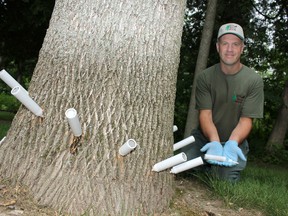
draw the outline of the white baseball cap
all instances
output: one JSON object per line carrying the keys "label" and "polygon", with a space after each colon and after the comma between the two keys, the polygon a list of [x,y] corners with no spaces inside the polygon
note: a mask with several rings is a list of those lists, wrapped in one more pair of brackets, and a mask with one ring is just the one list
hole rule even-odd
{"label": "white baseball cap", "polygon": [[218,35],[217,39],[218,39],[222,36],[226,34],[233,34],[237,36],[242,40],[244,40],[244,34],[243,30],[241,26],[235,23],[228,23],[223,25],[219,28]]}

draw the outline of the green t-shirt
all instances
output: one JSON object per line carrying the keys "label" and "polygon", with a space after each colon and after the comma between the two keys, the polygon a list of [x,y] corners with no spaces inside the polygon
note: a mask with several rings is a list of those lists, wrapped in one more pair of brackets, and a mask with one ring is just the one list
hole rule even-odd
{"label": "green t-shirt", "polygon": [[220,64],[217,64],[201,72],[197,78],[196,91],[196,109],[200,110],[207,109],[212,110],[213,120],[218,132],[221,142],[227,141],[230,137],[231,133],[238,123],[240,117],[261,118],[263,117],[264,94],[263,89],[263,80],[257,73],[246,66],[243,65],[242,69],[238,73],[231,75],[227,75],[222,72],[220,68]]}

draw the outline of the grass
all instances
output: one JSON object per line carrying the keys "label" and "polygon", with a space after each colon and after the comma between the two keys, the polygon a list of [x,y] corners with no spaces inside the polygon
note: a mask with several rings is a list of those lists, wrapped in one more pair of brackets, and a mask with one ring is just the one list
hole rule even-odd
{"label": "grass", "polygon": [[268,215],[279,216],[288,216],[288,210],[287,206],[288,200],[288,181],[287,183],[288,176],[287,168],[279,167],[252,165],[248,165],[241,175],[241,181],[235,184],[217,180],[207,176],[202,179],[212,189],[214,194],[224,200],[227,205],[228,206],[242,207],[260,210]]}

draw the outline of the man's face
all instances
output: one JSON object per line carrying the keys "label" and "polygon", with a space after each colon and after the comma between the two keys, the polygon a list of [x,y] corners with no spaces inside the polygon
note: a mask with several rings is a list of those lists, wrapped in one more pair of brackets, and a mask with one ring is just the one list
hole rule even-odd
{"label": "man's face", "polygon": [[231,34],[227,34],[220,37],[220,38],[216,45],[216,47],[220,57],[220,61],[226,65],[228,66],[232,66],[238,63],[240,63],[240,58],[244,48],[244,44],[242,40],[235,35]]}

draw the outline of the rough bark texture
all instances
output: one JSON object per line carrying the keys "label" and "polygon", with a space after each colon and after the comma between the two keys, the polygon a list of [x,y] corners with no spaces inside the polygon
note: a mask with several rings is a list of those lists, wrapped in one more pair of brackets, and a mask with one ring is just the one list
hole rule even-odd
{"label": "rough bark texture", "polygon": [[279,146],[279,148],[284,148],[284,142],[288,127],[288,79],[285,84],[284,90],[283,93],[283,104],[279,111],[275,124],[269,138],[267,143],[266,148],[269,151],[273,151],[275,146]]}
{"label": "rough bark texture", "polygon": [[[168,205],[173,193],[173,176],[167,172],[155,173],[150,170],[155,163],[172,155],[173,136],[172,131],[175,90],[185,4],[184,0],[170,0],[156,1],[152,0],[120,1],[69,1],[57,0],[50,23],[29,88],[30,95],[44,109],[44,119],[35,116],[24,107],[20,108],[0,149],[0,167],[1,175],[21,182],[29,187],[40,204],[51,206],[61,211],[76,215],[85,213],[91,215],[138,215],[162,211]],[[78,112],[83,132],[76,155],[71,154],[69,150],[73,140],[73,136],[65,116],[65,111],[73,106]],[[131,153],[124,157],[119,156],[118,149],[129,138],[135,139],[139,146]]]}
{"label": "rough bark texture", "polygon": [[185,138],[191,135],[191,131],[198,126],[199,122],[198,117],[198,112],[195,108],[196,102],[195,98],[196,84],[196,76],[201,72],[207,67],[207,62],[209,54],[211,41],[214,25],[216,13],[217,5],[217,0],[209,0],[208,2],[206,14],[205,19],[205,23],[203,29],[200,46],[195,69],[193,82],[191,95],[190,100],[188,113],[186,123],[184,137]]}

